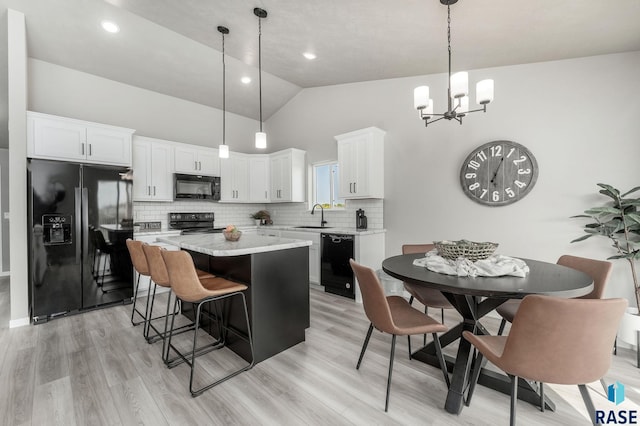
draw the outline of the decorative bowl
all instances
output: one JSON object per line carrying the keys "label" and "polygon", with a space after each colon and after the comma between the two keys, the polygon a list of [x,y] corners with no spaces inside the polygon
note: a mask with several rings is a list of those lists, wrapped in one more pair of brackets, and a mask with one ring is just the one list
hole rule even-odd
{"label": "decorative bowl", "polygon": [[224,231],[223,230],[223,234],[226,240],[229,241],[238,241],[240,238],[242,234],[242,232],[237,230],[232,232]]}
{"label": "decorative bowl", "polygon": [[452,241],[448,241],[444,240],[435,242],[434,243],[438,251],[439,256],[450,260],[454,260],[460,257],[466,258],[471,261],[475,261],[485,259],[489,257],[494,253],[498,246],[498,243],[488,242],[475,242],[466,240]]}

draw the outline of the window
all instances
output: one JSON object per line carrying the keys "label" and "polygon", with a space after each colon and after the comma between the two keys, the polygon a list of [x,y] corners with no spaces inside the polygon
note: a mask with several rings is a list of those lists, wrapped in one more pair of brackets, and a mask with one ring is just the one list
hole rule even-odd
{"label": "window", "polygon": [[322,163],[317,163],[313,165],[313,193],[312,204],[318,204],[322,205],[324,209],[343,209],[345,206],[345,201],[342,199],[338,199],[339,175],[338,162],[324,162]]}

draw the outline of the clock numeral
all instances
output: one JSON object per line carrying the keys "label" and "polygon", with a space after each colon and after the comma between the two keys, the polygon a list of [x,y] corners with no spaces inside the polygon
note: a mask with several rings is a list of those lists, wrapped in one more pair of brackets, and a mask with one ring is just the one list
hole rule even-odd
{"label": "clock numeral", "polygon": [[499,191],[493,191],[492,196],[492,200],[494,201],[498,201],[500,200]]}
{"label": "clock numeral", "polygon": [[481,165],[477,162],[473,160],[472,160],[468,163],[468,167],[475,170],[479,170],[478,169],[480,166]]}
{"label": "clock numeral", "polygon": [[518,180],[517,180],[513,183],[520,188],[522,188],[526,187],[526,183],[522,182],[521,182]]}
{"label": "clock numeral", "polygon": [[481,186],[480,185],[478,182],[476,182],[474,183],[468,187],[469,189],[470,190],[474,190]]}
{"label": "clock numeral", "polygon": [[485,151],[480,151],[477,153],[477,157],[483,162],[487,160],[487,155],[483,152]]}
{"label": "clock numeral", "polygon": [[481,195],[480,194],[479,198],[483,198],[488,192],[487,189],[483,189]]}
{"label": "clock numeral", "polygon": [[529,174],[531,173],[531,169],[527,168],[528,169],[518,169],[518,174]]}
{"label": "clock numeral", "polygon": [[477,177],[476,173],[466,173],[465,176],[466,179],[473,179]]}
{"label": "clock numeral", "polygon": [[492,157],[501,156],[502,154],[502,146],[500,145],[495,145],[497,146],[493,146],[490,148],[491,154]]}
{"label": "clock numeral", "polygon": [[516,165],[517,165],[522,162],[523,162],[527,161],[527,157],[523,155],[519,158],[521,159],[515,160],[512,162]]}
{"label": "clock numeral", "polygon": [[509,187],[505,189],[505,191],[510,198],[512,198],[516,195],[513,190]]}
{"label": "clock numeral", "polygon": [[509,158],[515,150],[515,148],[511,148],[509,152],[506,157]]}

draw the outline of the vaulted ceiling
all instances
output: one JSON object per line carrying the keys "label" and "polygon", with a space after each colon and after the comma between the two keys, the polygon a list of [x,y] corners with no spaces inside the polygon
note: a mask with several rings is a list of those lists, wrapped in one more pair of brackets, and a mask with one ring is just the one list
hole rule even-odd
{"label": "vaulted ceiling", "polygon": [[[229,111],[253,118],[258,118],[257,59],[258,18],[253,14],[253,7],[263,7],[269,14],[262,22],[263,94],[265,120],[303,88],[443,72],[447,70],[447,8],[437,0],[250,0],[0,0],[2,11],[7,7],[24,12],[26,17],[28,52],[30,57],[146,89],[214,107],[221,108],[221,37],[216,28],[220,24],[231,30],[226,39],[227,67],[227,107]],[[618,0],[611,2],[600,0],[461,0],[451,6],[453,69],[470,69],[553,60],[627,51],[640,50],[640,0]],[[104,18],[117,22],[122,31],[109,35],[99,27]],[[303,52],[312,52],[318,56],[313,60],[304,59]],[[252,78],[250,85],[239,82],[244,75]],[[6,59],[6,45],[0,48],[0,54]],[[2,67],[6,82],[6,61]]]}

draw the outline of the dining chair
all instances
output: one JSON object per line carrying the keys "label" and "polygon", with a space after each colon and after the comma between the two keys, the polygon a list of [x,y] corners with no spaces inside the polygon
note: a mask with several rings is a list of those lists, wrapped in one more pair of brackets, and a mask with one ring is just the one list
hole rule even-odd
{"label": "dining chair", "polygon": [[[161,255],[165,263],[172,291],[176,297],[173,310],[175,313],[179,302],[186,302],[195,304],[194,333],[192,346],[189,353],[183,353],[176,347],[172,345],[172,339],[175,333],[175,315],[172,316],[167,341],[167,358],[170,351],[175,351],[180,360],[176,363],[169,363],[169,369],[183,362],[190,366],[189,390],[193,397],[200,395],[205,391],[253,367],[255,358],[254,357],[253,342],[246,300],[244,293],[248,286],[219,277],[199,278],[191,255],[185,251],[176,251],[160,250]],[[198,389],[194,389],[194,375],[196,368],[196,358],[207,353],[226,347],[226,336],[229,331],[249,344],[251,356],[251,361],[246,365],[227,373],[221,378]],[[228,300],[234,297],[241,298],[246,324],[247,335],[227,323],[229,315],[225,312],[219,312],[212,319],[216,320],[221,331],[217,340],[202,347],[198,348],[198,337],[203,305]],[[222,310],[231,304],[222,303]]]}
{"label": "dining chair", "polygon": [[[558,259],[557,264],[584,272],[592,278],[594,282],[594,286],[592,292],[580,297],[590,299],[599,299],[603,297],[604,291],[610,275],[612,271],[612,263],[608,261],[597,260],[569,255],[563,255]],[[502,316],[501,324],[499,328],[498,335],[502,335],[507,321],[511,323],[516,313],[521,302],[521,299],[511,299],[496,308],[496,312]]]}
{"label": "dining chair", "polygon": [[620,321],[627,306],[627,299],[565,299],[541,295],[528,295],[523,300],[517,312],[508,336],[476,335],[466,330],[462,335],[479,351],[474,362],[474,371],[470,382],[469,395],[473,392],[483,356],[510,376],[511,383],[510,425],[515,425],[518,384],[518,377],[539,382],[578,386],[592,421],[595,426],[595,409],[585,384],[601,379],[611,366],[612,348]]}
{"label": "dining chair", "polygon": [[[441,322],[444,323],[444,309],[454,309],[453,306],[440,291],[413,283],[404,282],[404,288],[410,295],[409,304],[411,305],[415,299],[425,306],[425,314],[428,314],[428,307],[441,309]],[[435,248],[435,244],[406,244],[402,246],[402,254],[427,253]],[[409,357],[411,360],[411,337],[408,335],[408,343]],[[426,345],[426,335],[424,335],[423,344]]]}
{"label": "dining chair", "polygon": [[370,322],[369,328],[355,369],[359,369],[374,328],[384,333],[392,334],[392,339],[385,402],[385,412],[388,411],[396,338],[398,336],[429,333],[433,335],[437,355],[447,388],[450,384],[445,362],[439,340],[436,333],[447,331],[447,327],[436,320],[414,308],[403,298],[399,296],[385,296],[383,288],[375,272],[370,268],[360,265],[350,258],[350,265],[356,277],[361,291],[365,313]]}

